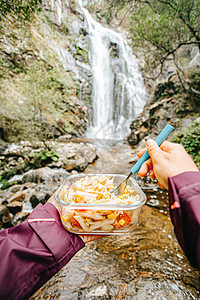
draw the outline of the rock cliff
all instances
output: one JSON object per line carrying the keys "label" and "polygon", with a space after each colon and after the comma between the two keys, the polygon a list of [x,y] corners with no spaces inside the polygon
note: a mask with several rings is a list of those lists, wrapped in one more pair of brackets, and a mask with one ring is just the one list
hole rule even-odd
{"label": "rock cliff", "polygon": [[42,11],[35,15],[33,20],[24,22],[17,20],[12,15],[8,15],[7,19],[2,17],[0,23],[1,30],[0,73],[0,139],[7,141],[32,140],[56,138],[63,134],[68,140],[73,136],[82,136],[86,128],[88,114],[88,110],[85,103],[89,101],[91,92],[90,79],[91,75],[87,58],[87,46],[85,42],[86,34],[81,28],[83,22],[75,9],[74,10],[73,1],[43,1]]}

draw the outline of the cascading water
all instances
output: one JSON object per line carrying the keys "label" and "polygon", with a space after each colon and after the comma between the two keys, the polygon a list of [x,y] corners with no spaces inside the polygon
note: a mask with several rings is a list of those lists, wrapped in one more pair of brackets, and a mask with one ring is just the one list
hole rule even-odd
{"label": "cascading water", "polygon": [[122,35],[112,30],[101,25],[100,23],[96,22],[86,9],[82,6],[82,2],[78,0],[82,13],[83,13],[88,34],[89,52],[89,57],[92,73],[92,93],[93,111],[90,118],[89,125],[86,133],[86,137],[102,139],[122,139],[129,134],[130,129],[129,128],[131,122],[142,110],[147,100],[147,96],[142,76],[139,71],[136,57],[132,53],[131,49]]}

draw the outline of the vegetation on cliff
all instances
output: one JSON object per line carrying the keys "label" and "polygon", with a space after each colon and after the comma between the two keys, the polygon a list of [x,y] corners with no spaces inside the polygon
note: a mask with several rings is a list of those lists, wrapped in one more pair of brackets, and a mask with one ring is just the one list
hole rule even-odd
{"label": "vegetation on cliff", "polygon": [[41,139],[56,137],[63,134],[80,135],[84,132],[86,125],[86,118],[87,112],[84,106],[76,97],[77,91],[77,83],[72,73],[66,72],[58,56],[54,47],[53,41],[58,39],[58,43],[63,44],[66,38],[66,33],[48,20],[40,9],[40,1],[1,1],[3,5],[0,9],[1,14],[0,23],[0,40],[1,44],[0,49],[0,138],[9,141]]}
{"label": "vegetation on cliff", "polygon": [[30,21],[33,17],[35,12],[38,12],[41,8],[42,0],[33,0],[29,1],[25,0],[0,0],[0,20],[4,19],[3,18],[3,17],[9,19],[10,16],[13,16],[11,17],[21,21],[22,22],[26,21]]}

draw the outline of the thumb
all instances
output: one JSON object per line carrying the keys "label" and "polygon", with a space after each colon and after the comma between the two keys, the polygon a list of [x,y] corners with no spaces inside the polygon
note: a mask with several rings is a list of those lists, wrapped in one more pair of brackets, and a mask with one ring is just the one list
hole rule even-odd
{"label": "thumb", "polygon": [[161,154],[162,156],[162,151],[155,141],[153,139],[149,139],[148,141],[147,139],[146,146],[147,150],[149,154],[152,159],[153,160],[157,159]]}

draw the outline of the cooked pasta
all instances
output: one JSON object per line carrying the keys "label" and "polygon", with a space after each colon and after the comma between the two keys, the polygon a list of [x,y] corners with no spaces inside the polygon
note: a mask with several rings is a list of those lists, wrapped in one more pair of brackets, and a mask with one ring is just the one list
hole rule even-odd
{"label": "cooked pasta", "polygon": [[[119,229],[129,225],[133,225],[136,223],[138,215],[138,209],[132,210],[106,210],[86,208],[82,209],[71,209],[62,208],[62,221],[65,227],[69,230],[80,233],[87,233],[99,231],[111,232],[115,229]],[[96,204],[124,204],[124,205],[136,203],[140,202],[140,197],[131,186],[127,186],[123,194],[118,196],[113,196],[110,192],[114,187],[113,180],[115,179],[105,175],[99,176],[96,175],[79,179],[79,180],[72,184],[62,195],[62,200],[63,200],[73,205],[74,204]]]}

